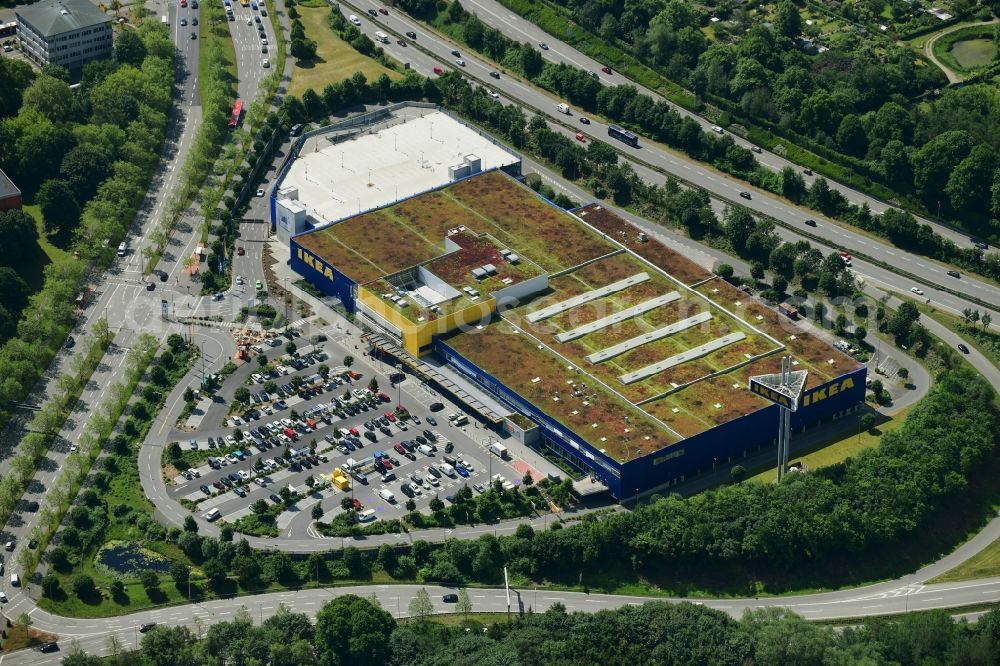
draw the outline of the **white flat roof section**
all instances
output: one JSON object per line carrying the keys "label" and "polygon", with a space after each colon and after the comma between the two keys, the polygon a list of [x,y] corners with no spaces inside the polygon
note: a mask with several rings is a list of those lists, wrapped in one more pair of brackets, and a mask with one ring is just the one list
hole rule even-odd
{"label": "white flat roof section", "polygon": [[467,158],[478,159],[483,171],[516,164],[521,159],[444,113],[434,112],[332,145],[324,136],[314,137],[313,151],[305,149],[292,164],[281,184],[282,188],[293,187],[297,189],[297,198],[305,207],[318,226],[399,201],[451,182],[451,167],[468,164]]}

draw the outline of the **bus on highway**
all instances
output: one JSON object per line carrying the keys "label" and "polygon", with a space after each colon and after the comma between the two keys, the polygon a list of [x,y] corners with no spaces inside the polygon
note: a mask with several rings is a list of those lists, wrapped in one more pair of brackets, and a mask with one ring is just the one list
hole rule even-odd
{"label": "bus on highway", "polygon": [[637,147],[638,143],[638,138],[636,134],[614,125],[610,125],[608,131],[609,136],[628,144],[633,147]]}
{"label": "bus on highway", "polygon": [[234,128],[238,125],[242,111],[242,99],[237,99],[234,104],[230,121],[229,122],[229,127]]}

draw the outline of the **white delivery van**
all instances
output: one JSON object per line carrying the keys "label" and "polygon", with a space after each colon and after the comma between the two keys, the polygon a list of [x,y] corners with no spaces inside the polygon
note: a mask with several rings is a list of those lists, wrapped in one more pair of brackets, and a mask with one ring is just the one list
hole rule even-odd
{"label": "white delivery van", "polygon": [[503,445],[498,443],[492,443],[489,448],[490,452],[502,459],[506,459],[508,454],[507,448]]}
{"label": "white delivery van", "polygon": [[557,107],[559,112],[566,115],[570,115],[571,113],[570,107],[564,103],[560,103]]}
{"label": "white delivery van", "polygon": [[393,492],[384,488],[379,490],[378,494],[381,498],[387,502],[391,503],[395,503],[396,499]]}
{"label": "white delivery van", "polygon": [[376,519],[376,515],[374,509],[366,509],[356,514],[358,522],[368,522],[372,521]]}
{"label": "white delivery van", "polygon": [[441,472],[450,478],[456,478],[456,473],[454,469],[450,464],[446,463],[442,463],[438,468]]}
{"label": "white delivery van", "polygon": [[459,414],[453,421],[453,424],[457,426],[462,426],[467,425],[469,421],[467,416],[463,414]]}
{"label": "white delivery van", "polygon": [[434,450],[429,446],[425,444],[422,444],[418,446],[417,450],[421,453],[427,456],[431,456]]}
{"label": "white delivery van", "polygon": [[165,15],[161,17],[161,23],[164,25],[169,25],[169,23],[168,16]]}
{"label": "white delivery van", "polygon": [[389,43],[389,38],[387,34],[383,32],[379,31],[375,33],[375,39],[379,42],[387,44]]}
{"label": "white delivery van", "polygon": [[19,577],[16,573],[12,573],[10,576],[10,584],[14,587],[18,587],[20,586],[20,582]]}

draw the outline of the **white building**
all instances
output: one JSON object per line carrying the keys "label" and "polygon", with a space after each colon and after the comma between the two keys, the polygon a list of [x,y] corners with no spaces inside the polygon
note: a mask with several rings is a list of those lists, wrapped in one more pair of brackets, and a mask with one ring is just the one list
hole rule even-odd
{"label": "white building", "polygon": [[78,69],[91,60],[110,57],[112,53],[112,19],[103,13],[89,0],[44,0],[36,4],[18,7],[15,11],[18,26],[17,33],[22,52],[40,66],[50,63],[60,65],[71,70]]}

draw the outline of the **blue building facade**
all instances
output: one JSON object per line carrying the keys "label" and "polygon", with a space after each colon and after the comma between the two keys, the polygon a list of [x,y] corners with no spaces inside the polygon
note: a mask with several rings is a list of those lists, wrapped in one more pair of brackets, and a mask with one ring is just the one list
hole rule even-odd
{"label": "blue building facade", "polygon": [[[719,465],[734,464],[739,459],[762,448],[776,444],[779,415],[777,405],[765,407],[743,417],[715,427],[671,446],[622,464],[608,456],[546,414],[538,407],[457,352],[441,339],[435,339],[434,352],[464,376],[518,413],[538,424],[543,441],[552,450],[578,468],[589,473],[608,488],[615,498],[622,499],[672,485]],[[803,393],[801,407],[792,416],[793,433],[846,414],[857,408],[864,400],[867,367],[862,367]]]}

